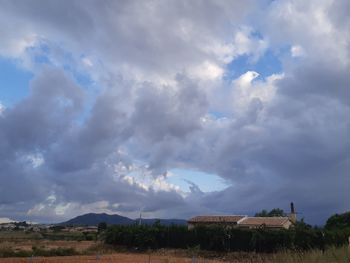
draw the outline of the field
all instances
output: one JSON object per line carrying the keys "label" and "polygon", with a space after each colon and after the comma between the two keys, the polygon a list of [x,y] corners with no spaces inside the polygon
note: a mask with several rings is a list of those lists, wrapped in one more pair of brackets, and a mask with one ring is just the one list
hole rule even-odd
{"label": "field", "polygon": [[[149,255],[147,254],[116,253],[106,255],[95,255],[79,256],[57,257],[45,257],[23,258],[6,258],[0,259],[0,262],[7,263],[32,262],[36,262],[40,263],[47,262],[57,263],[61,262],[65,263],[100,262],[112,262],[135,263],[147,263]],[[191,263],[193,258],[185,257],[167,256],[157,255],[151,255],[151,263]],[[197,263],[222,263],[222,261],[199,258],[195,258]]]}
{"label": "field", "polygon": [[46,249],[69,248],[73,248],[78,252],[83,252],[93,247],[96,243],[92,241],[64,241],[60,240],[56,241],[42,240],[26,240],[22,241],[6,241],[0,242],[0,249],[5,248],[11,248],[18,251],[19,250],[30,251],[34,247]]}
{"label": "field", "polygon": [[[105,244],[100,241],[90,241],[76,239],[81,237],[78,233],[70,234],[57,233],[50,235],[48,240],[41,233],[7,232],[2,231],[0,234],[0,256],[3,252],[0,263],[23,262],[35,262],[42,263],[46,262],[59,263],[101,262],[148,263],[148,258],[150,255],[151,263],[192,263],[192,255],[195,255],[195,263],[224,263],[228,262],[237,263],[334,263],[350,262],[350,249],[347,245],[341,248],[330,248],[323,253],[319,250],[315,250],[307,252],[282,252],[274,254],[268,254],[249,252],[242,252],[220,253],[199,250],[199,248],[187,249],[161,249],[142,252],[116,248]],[[58,238],[65,238],[65,240],[55,240]],[[11,252],[12,254],[4,254],[4,252]]]}
{"label": "field", "polygon": [[[195,258],[195,263],[223,263],[227,262],[238,263],[343,263],[350,262],[350,247],[344,247],[337,249],[330,249],[323,253],[320,251],[313,251],[305,253],[289,253],[267,254],[243,253],[231,253],[213,258],[212,254],[197,256]],[[186,251],[164,250],[162,251],[154,251],[149,253],[120,253],[114,252],[110,254],[97,254],[73,256],[49,257],[42,257],[4,258],[0,258],[0,263],[30,262],[45,263],[43,262],[60,263],[76,263],[99,262],[103,263],[112,262],[135,263],[148,263],[149,254],[152,263],[192,263],[192,257],[188,255]]]}
{"label": "field", "polygon": [[[59,257],[47,257],[45,258],[41,257],[35,258],[30,262],[36,262],[41,263],[48,262],[57,263],[61,262],[66,263],[73,263],[99,262],[103,263],[112,262],[135,263],[148,263],[148,255],[144,254],[123,254],[119,253],[115,254],[102,256],[100,256],[97,261],[96,256],[81,256]],[[193,259],[189,258],[178,257],[156,256],[151,256],[151,262],[158,263],[191,263]],[[0,259],[1,263],[29,262],[31,261],[27,258],[21,258],[23,259],[15,258],[10,258],[6,259]],[[197,259],[196,262],[201,263],[221,263],[223,262],[213,260],[205,259]]]}

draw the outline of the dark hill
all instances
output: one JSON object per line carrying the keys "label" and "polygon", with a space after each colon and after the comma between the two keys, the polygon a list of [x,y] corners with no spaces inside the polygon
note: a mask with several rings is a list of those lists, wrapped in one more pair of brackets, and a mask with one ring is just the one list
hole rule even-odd
{"label": "dark hill", "polygon": [[[113,215],[106,214],[104,213],[100,214],[92,213],[81,215],[67,221],[59,224],[60,225],[84,226],[96,226],[103,221],[109,225],[125,225],[138,224],[140,219],[135,219],[135,220],[115,214]],[[180,225],[185,225],[187,224],[186,220],[178,219],[142,219],[141,222],[144,225],[152,225],[159,220],[161,225],[173,225],[171,224]]]}
{"label": "dark hill", "polygon": [[74,225],[74,226],[78,225],[82,225],[97,226],[99,223],[104,222],[108,224],[125,225],[127,225],[134,224],[134,220],[131,219],[126,217],[121,216],[116,214],[114,215],[109,215],[104,213],[100,214],[91,213],[87,214],[81,215],[60,224],[61,225]]}

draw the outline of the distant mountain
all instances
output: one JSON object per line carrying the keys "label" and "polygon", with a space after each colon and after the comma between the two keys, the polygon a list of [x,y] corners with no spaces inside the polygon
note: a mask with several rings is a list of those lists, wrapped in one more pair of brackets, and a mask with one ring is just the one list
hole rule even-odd
{"label": "distant mountain", "polygon": [[[83,225],[96,226],[103,221],[109,225],[125,225],[138,224],[140,219],[135,219],[135,220],[115,214],[113,215],[106,214],[104,213],[100,214],[92,213],[81,215],[67,221],[59,224],[60,225],[65,225],[81,226]],[[182,219],[141,219],[141,223],[145,225],[150,225],[154,224],[158,220],[159,220],[161,225],[173,225],[171,224],[180,225],[186,225],[188,221]]]}
{"label": "distant mountain", "polygon": [[82,225],[97,226],[99,223],[104,222],[108,224],[125,225],[127,225],[134,224],[134,220],[131,219],[126,217],[121,216],[116,214],[114,215],[110,215],[103,213],[101,214],[90,213],[82,215],[81,215],[60,224],[61,225],[74,225],[74,226],[78,225]]}

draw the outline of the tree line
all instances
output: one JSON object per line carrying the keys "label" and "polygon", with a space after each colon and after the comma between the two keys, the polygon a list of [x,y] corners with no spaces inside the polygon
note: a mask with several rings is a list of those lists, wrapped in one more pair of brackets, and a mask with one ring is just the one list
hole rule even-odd
{"label": "tree line", "polygon": [[291,229],[271,230],[263,228],[257,229],[250,229],[228,228],[217,226],[200,226],[188,231],[186,226],[164,226],[160,225],[146,226],[130,225],[132,226],[111,226],[106,229],[104,237],[106,243],[131,248],[145,249],[174,248],[180,248],[184,249],[196,247],[204,250],[225,251],[244,251],[267,252],[275,252],[281,250],[291,249],[295,250],[324,249],[331,246],[342,246],[347,244],[350,233],[350,228],[340,229],[325,229],[313,228],[301,223]]}
{"label": "tree line", "polygon": [[333,246],[338,247],[348,244],[348,239],[350,235],[350,212],[345,215],[335,215],[330,218],[324,228],[312,227],[302,221],[297,223],[294,227],[290,229],[272,230],[264,228],[254,229],[248,229],[230,228],[219,226],[199,226],[189,231],[186,226],[168,226],[160,225],[159,222],[151,226],[142,225],[116,226],[108,226],[104,231],[104,241],[109,244],[131,248],[144,249],[174,248],[187,249],[196,247],[203,250],[222,251],[246,251],[265,252],[269,253],[281,250],[300,250],[319,249],[323,250],[327,247]]}

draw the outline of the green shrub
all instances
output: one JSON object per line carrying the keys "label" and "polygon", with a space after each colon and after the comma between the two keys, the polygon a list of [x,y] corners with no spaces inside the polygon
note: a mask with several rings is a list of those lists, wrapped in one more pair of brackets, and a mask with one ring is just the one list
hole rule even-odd
{"label": "green shrub", "polygon": [[11,248],[1,248],[0,251],[0,257],[28,257],[32,255],[31,251],[19,250],[14,250]]}
{"label": "green shrub", "polygon": [[11,248],[1,248],[0,251],[0,257],[22,257],[41,256],[47,257],[56,256],[69,256],[76,255],[79,253],[73,248],[62,248],[46,249],[40,248],[33,246],[32,251],[26,250],[15,250]]}
{"label": "green shrub", "polygon": [[35,256],[42,256],[46,257],[57,256],[69,256],[76,255],[79,253],[73,248],[57,248],[46,250],[47,249],[38,248],[34,248],[32,254]]}
{"label": "green shrub", "polygon": [[301,224],[289,230],[249,229],[227,228],[216,226],[207,227],[203,226],[196,227],[192,230],[188,230],[186,226],[163,226],[159,225],[147,226],[139,226],[135,225],[129,226],[111,226],[106,229],[104,237],[105,243],[115,245],[141,249],[176,248],[186,248],[199,246],[201,250],[224,251],[243,251],[266,252],[268,253],[287,250],[293,250],[302,251],[316,249],[324,250],[327,247],[339,247],[347,244],[347,239],[350,233],[349,229],[345,230],[329,230],[315,229],[305,224]]}

